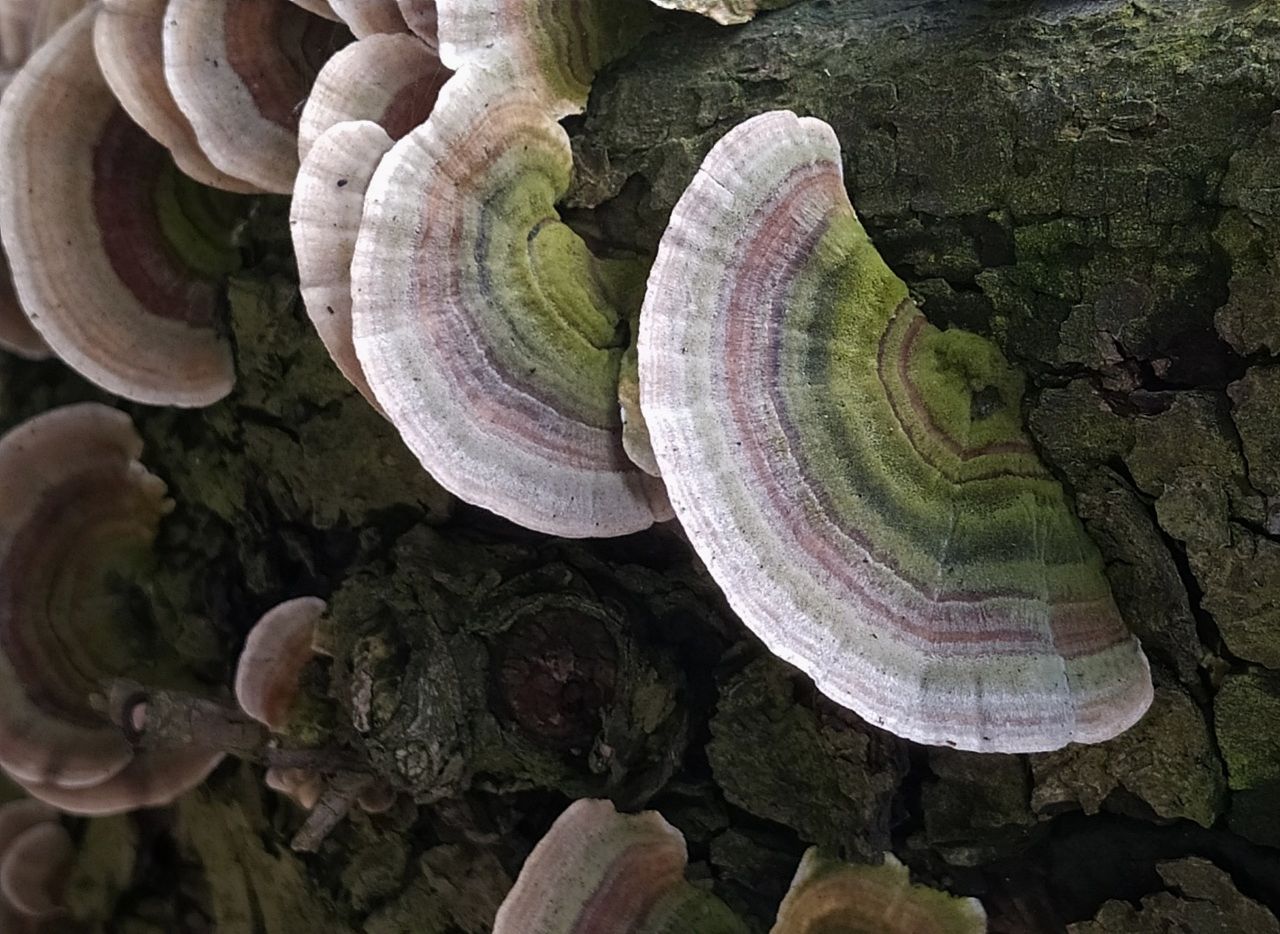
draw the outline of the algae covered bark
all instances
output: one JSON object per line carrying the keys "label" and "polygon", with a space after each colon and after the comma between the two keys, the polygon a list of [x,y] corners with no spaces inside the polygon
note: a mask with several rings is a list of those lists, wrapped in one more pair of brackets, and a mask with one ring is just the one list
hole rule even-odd
{"label": "algae covered bark", "polygon": [[[852,855],[890,846],[922,880],[983,898],[995,931],[1127,931],[1195,921],[1212,907],[1239,925],[1280,909],[1280,765],[1271,740],[1280,722],[1280,487],[1274,463],[1280,315],[1280,136],[1272,114],[1280,97],[1280,27],[1269,3],[923,3],[900,0],[804,0],[730,30],[687,14],[657,14],[657,30],[599,78],[585,118],[570,122],[577,160],[567,219],[613,246],[650,254],[697,163],[730,125],[766,109],[786,106],[831,121],[845,151],[849,192],[875,244],[936,325],[956,324],[991,337],[1028,378],[1027,424],[1103,553],[1119,606],[1154,662],[1158,704],[1132,738],[1051,758],[983,757],[906,746],[824,707],[806,680],[766,657],[722,606],[678,539],[660,534],[571,546],[523,533],[449,500],[330,362],[298,303],[279,202],[258,202],[246,271],[228,293],[239,383],[230,398],[200,413],[129,407],[147,442],[147,464],[169,484],[178,508],[162,528],[163,570],[141,602],[217,690],[251,621],[280,599],[309,593],[331,600],[343,629],[326,683],[353,719],[368,697],[368,727],[347,737],[405,792],[388,816],[354,815],[311,857],[285,852],[303,815],[231,764],[174,813],[134,817],[110,834],[91,823],[73,904],[128,931],[486,931],[523,858],[572,796],[601,793],[662,812],[690,841],[690,877],[712,887],[758,931],[766,931],[803,851],[821,833]],[[62,402],[102,397],[57,366],[6,359],[0,366],[0,428]],[[1194,853],[1220,867],[1175,878],[1165,864]],[[257,885],[244,868],[282,873],[281,886]],[[1215,880],[1224,871],[1247,905]],[[526,608],[558,608],[535,623]]]}

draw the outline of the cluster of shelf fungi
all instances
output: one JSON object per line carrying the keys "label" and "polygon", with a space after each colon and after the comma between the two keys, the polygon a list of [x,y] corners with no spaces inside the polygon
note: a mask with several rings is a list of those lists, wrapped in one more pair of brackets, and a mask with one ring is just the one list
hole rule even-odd
{"label": "cluster of shelf fungi", "polygon": [[[1139,722],[1154,699],[1147,659],[1116,608],[1100,555],[1022,427],[1023,378],[987,338],[929,324],[876,250],[849,202],[836,135],[824,122],[778,109],[737,124],[710,150],[672,214],[655,259],[597,251],[557,213],[575,168],[563,118],[583,112],[596,72],[631,48],[661,13],[639,0],[297,0],[5,0],[0,21],[8,83],[0,107],[0,147],[11,156],[0,183],[0,227],[12,283],[0,285],[0,347],[25,359],[56,358],[96,386],[131,403],[199,409],[228,395],[237,373],[223,314],[227,278],[242,268],[254,195],[285,194],[302,301],[333,363],[448,493],[534,532],[571,539],[627,536],[663,523],[698,556],[742,625],[832,702],[911,742],[984,753],[1034,753],[1111,740]],[[230,755],[265,767],[265,783],[308,813],[292,839],[297,852],[315,852],[354,809],[376,815],[432,795],[382,772],[332,725],[314,688],[337,653],[343,619],[312,596],[280,603],[250,630],[229,689],[218,693],[171,648],[136,626],[128,588],[155,568],[154,541],[173,506],[124,410],[93,402],[53,408],[10,429],[0,446],[0,768],[31,797],[0,806],[0,930],[69,930],[61,894],[77,850],[57,814],[96,816],[164,806],[201,784]],[[685,837],[659,814],[584,796],[568,807],[530,854],[494,922],[497,933],[751,930],[706,884],[687,878]],[[812,849],[803,856],[773,931],[985,932],[982,903],[913,882],[891,853],[876,866]],[[654,0],[654,4],[740,24],[758,12],[752,2]]]}

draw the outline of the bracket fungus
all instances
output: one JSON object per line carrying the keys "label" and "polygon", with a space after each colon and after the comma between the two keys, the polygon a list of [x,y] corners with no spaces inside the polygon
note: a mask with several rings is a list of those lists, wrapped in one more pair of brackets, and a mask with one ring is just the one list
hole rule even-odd
{"label": "bracket fungus", "polygon": [[13,156],[0,182],[0,226],[19,298],[30,320],[59,357],[80,374],[112,392],[143,403],[195,406],[213,403],[231,390],[233,370],[230,348],[215,324],[223,301],[216,283],[239,264],[239,253],[230,242],[238,208],[233,197],[198,186],[177,171],[165,150],[134,124],[116,102],[97,65],[93,44],[94,6],[67,22],[18,73],[0,104],[0,149]]}
{"label": "bracket fungus", "polygon": [[314,142],[323,133],[341,122],[367,120],[380,124],[395,141],[429,118],[441,87],[453,72],[443,66],[433,50],[416,37],[405,34],[384,35],[380,34],[356,41],[333,55],[319,72],[302,112],[299,125],[299,157],[304,163]]}
{"label": "bracket fungus", "polygon": [[51,923],[63,919],[62,896],[74,853],[71,837],[59,822],[57,811],[45,804],[29,799],[19,799],[0,804],[0,932],[32,932],[52,930]]}
{"label": "bracket fungus", "polygon": [[249,193],[257,190],[253,185],[224,173],[213,165],[200,146],[190,122],[179,109],[165,78],[162,44],[163,24],[169,0],[102,0],[102,8],[95,21],[94,39],[97,61],[112,92],[133,121],[170,151],[182,172],[199,182],[219,189]]}
{"label": "bracket fungus", "polygon": [[350,272],[368,184],[379,162],[394,142],[382,127],[370,121],[347,121],[334,126],[321,135],[300,167],[291,204],[290,227],[298,269],[301,295],[310,318],[328,352],[342,373],[375,408],[380,408],[358,361],[352,335],[352,282]]}
{"label": "bracket fungus", "polygon": [[297,128],[299,110],[323,62],[350,38],[343,27],[281,0],[170,0],[163,30],[164,69],[170,90],[211,162],[224,172],[269,192],[290,193],[298,167]]}
{"label": "bracket fungus", "polygon": [[440,59],[456,72],[468,64],[486,67],[503,66],[511,68],[511,80],[540,98],[553,117],[558,118],[583,111],[596,72],[640,39],[649,21],[647,5],[630,0],[437,0]]}
{"label": "bracket fungus", "polygon": [[619,535],[639,531],[666,517],[658,484],[631,464],[622,448],[617,396],[619,366],[627,339],[627,317],[643,273],[635,261],[599,259],[557,215],[555,205],[568,187],[573,162],[569,139],[533,92],[518,86],[506,71],[469,68],[444,86],[430,119],[395,145],[381,161],[370,185],[352,267],[354,340],[360,364],[379,403],[428,472],[453,494],[535,530],[572,537]]}
{"label": "bracket fungus", "polygon": [[334,12],[350,29],[357,38],[386,33],[404,33],[408,28],[396,0],[332,0],[331,5]]}
{"label": "bracket fungus", "polygon": [[300,694],[302,671],[316,655],[313,646],[317,625],[326,608],[324,601],[313,597],[302,597],[282,602],[262,616],[250,631],[238,662],[235,677],[235,695],[240,708],[274,732],[283,732]]}
{"label": "bracket fungus", "polygon": [[735,611],[772,651],[813,677],[820,691],[874,723],[910,740],[982,751],[1030,752],[1110,738],[1136,722],[1153,698],[1147,660],[1116,610],[1099,555],[1021,428],[1022,380],[992,344],[976,335],[930,326],[871,244],[844,191],[837,137],[823,122],[779,110],[748,120],[716,143],[674,210],[651,274],[639,329],[641,404],[677,517]]}
{"label": "bracket fungus", "polygon": [[402,17],[409,30],[434,50],[438,49],[438,15],[436,7],[436,0],[396,0]]}
{"label": "bracket fungus", "polygon": [[[723,25],[733,25],[749,22],[759,10],[769,8],[769,0],[650,0],[658,6],[667,9],[697,13],[710,18]],[[782,0],[782,3],[774,2],[773,6],[778,6],[795,0]]]}
{"label": "bracket fungus", "polygon": [[125,414],[95,403],[62,407],[22,423],[0,439],[0,766],[37,798],[74,813],[103,813],[164,803],[204,778],[220,757],[205,750],[177,750],[165,753],[138,752],[120,729],[90,704],[105,678],[156,665],[144,639],[123,625],[129,580],[148,555],[161,518],[169,510],[164,484],[136,461],[142,445]]}
{"label": "bracket fungus", "polygon": [[879,934],[986,934],[986,914],[978,900],[951,896],[945,892],[910,883],[908,870],[889,853],[881,866],[854,865],[822,857],[815,847],[805,853],[790,888],[783,901],[771,934],[859,934],[864,931]]}
{"label": "bracket fungus", "polygon": [[717,898],[683,878],[688,854],[683,836],[655,811],[620,815],[609,800],[580,799],[568,807],[529,855],[514,886],[497,913],[492,934],[593,934],[607,930],[637,934],[745,934],[746,928]]}

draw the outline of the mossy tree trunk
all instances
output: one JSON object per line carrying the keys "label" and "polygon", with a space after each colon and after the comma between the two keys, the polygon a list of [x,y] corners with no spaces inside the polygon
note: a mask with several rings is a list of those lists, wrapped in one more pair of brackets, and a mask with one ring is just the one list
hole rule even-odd
{"label": "mossy tree trunk", "polygon": [[[851,198],[890,265],[907,280],[931,321],[987,333],[1029,374],[1028,424],[1104,552],[1117,599],[1153,659],[1158,701],[1140,727],[1107,745],[1029,757],[985,757],[907,746],[825,701],[734,621],[676,533],[660,531],[622,541],[566,544],[522,532],[445,497],[330,364],[298,304],[281,202],[262,200],[252,220],[250,262],[228,294],[240,379],[230,399],[197,413],[130,407],[149,445],[144,460],[168,482],[177,503],[148,592],[156,624],[218,684],[250,622],[279,599],[309,592],[332,600],[337,658],[326,676],[341,734],[407,795],[388,817],[352,816],[313,857],[295,857],[285,844],[301,818],[242,767],[228,766],[171,814],[91,824],[73,899],[84,911],[113,912],[117,931],[484,931],[523,855],[571,796],[610,795],[626,806],[654,805],[687,834],[697,873],[764,931],[805,845],[819,843],[861,859],[892,849],[925,878],[985,898],[995,931],[1055,931],[1092,917],[1104,901],[1170,890],[1187,897],[1109,915],[1084,931],[1151,930],[1201,900],[1231,901],[1203,867],[1156,872],[1157,861],[1197,853],[1231,873],[1239,889],[1278,911],[1280,904],[1280,523],[1280,16],[1269,2],[804,0],[734,29],[674,13],[598,80],[587,116],[571,122],[578,168],[566,215],[605,246],[651,254],[672,206],[712,142],[743,117],[783,107],[827,119],[841,137]],[[6,361],[0,373],[2,427],[56,403],[99,395],[56,365]],[[135,871],[119,868],[136,839]]]}

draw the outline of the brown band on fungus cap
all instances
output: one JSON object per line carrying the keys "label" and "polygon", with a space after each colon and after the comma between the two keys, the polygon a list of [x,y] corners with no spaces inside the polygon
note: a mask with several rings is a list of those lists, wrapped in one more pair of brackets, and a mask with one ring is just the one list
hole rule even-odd
{"label": "brown band on fungus cap", "polygon": [[409,30],[396,0],[332,0],[332,7],[335,13],[350,29],[357,38],[386,33],[404,33]]}
{"label": "brown band on fungus cap", "polygon": [[367,120],[380,124],[395,141],[428,119],[441,88],[452,74],[429,47],[412,35],[372,35],[356,42],[334,54],[320,71],[302,113],[299,129],[299,154],[304,161],[311,146],[322,133],[341,122]]}
{"label": "brown band on fungus cap", "polygon": [[597,70],[621,55],[642,37],[651,19],[649,6],[624,0],[437,0],[440,59],[456,71],[468,64],[489,67],[505,67],[524,92],[536,95],[556,119],[583,110]]}
{"label": "brown band on fungus cap", "polygon": [[409,30],[434,50],[438,50],[438,17],[435,0],[396,0],[402,17]]}
{"label": "brown band on fungus cap", "polygon": [[447,83],[429,120],[396,144],[381,162],[369,187],[352,269],[354,338],[361,367],[384,411],[423,465],[442,486],[464,499],[534,530],[571,537],[622,535],[648,528],[662,508],[654,481],[629,462],[622,447],[617,395],[618,371],[644,266],[636,261],[599,259],[557,215],[555,205],[569,185],[573,159],[568,137],[535,94],[520,87],[508,72],[470,68]]}
{"label": "brown band on fungus cap", "polygon": [[815,847],[805,853],[770,934],[836,934],[840,932],[875,932],[879,934],[986,934],[986,913],[976,899],[955,897],[945,892],[910,883],[908,870],[889,853],[881,866],[854,865],[822,857]]}
{"label": "brown band on fungus cap", "polygon": [[291,709],[299,696],[301,672],[315,655],[312,644],[317,622],[326,609],[325,601],[312,597],[301,597],[281,603],[263,615],[250,631],[238,662],[235,679],[235,696],[243,710],[275,732],[281,732],[286,728]]}
{"label": "brown band on fungus cap", "polygon": [[0,852],[0,897],[19,913],[31,918],[47,921],[65,914],[63,897],[72,866],[75,849],[70,835],[56,819],[33,824],[14,838]]}
{"label": "brown band on fungus cap", "polygon": [[165,79],[162,46],[162,31],[168,0],[102,0],[102,8],[95,23],[94,42],[98,64],[112,92],[133,121],[170,151],[182,172],[203,184],[228,191],[253,192],[259,190],[254,185],[226,174],[213,165],[200,147],[191,124],[179,109]]}
{"label": "brown band on fungus cap", "polygon": [[452,72],[443,66],[434,52],[413,35],[374,35],[360,40],[337,52],[321,69],[302,112],[299,127],[299,156],[304,161],[316,139],[327,130],[341,122],[369,120],[382,126],[394,142],[426,120],[434,107],[439,91]]}
{"label": "brown band on fungus cap", "polygon": [[127,662],[131,646],[113,643],[121,627],[111,625],[114,609],[110,596],[116,578],[148,554],[161,518],[170,508],[163,483],[136,461],[142,445],[125,414],[94,403],[59,408],[22,423],[0,439],[0,765],[22,782],[55,782],[72,788],[98,784],[126,768],[134,754],[121,732],[90,707],[89,696],[99,689],[98,677]]}
{"label": "brown band on fungus cap", "polygon": [[[320,136],[301,166],[291,203],[290,224],[298,270],[301,295],[309,316],[328,352],[343,374],[375,408],[380,408],[358,361],[352,337],[352,284],[350,270],[362,216],[365,192],[378,163],[393,144],[383,128],[367,120],[339,123]],[[402,37],[420,45],[413,37]]]}
{"label": "brown band on fungus cap", "polygon": [[298,113],[323,62],[350,38],[342,27],[280,0],[170,0],[164,23],[163,46],[165,77],[181,112],[188,118],[203,151],[217,168],[269,192],[290,193],[298,167],[297,142]]}
{"label": "brown band on fungus cap", "polygon": [[499,908],[492,934],[595,934],[611,930],[633,934],[745,934],[747,927],[713,896],[684,879],[687,854],[684,837],[654,810],[632,815],[618,813],[609,800],[582,799],[569,806],[530,853],[512,890]]}
{"label": "brown band on fungus cap", "polygon": [[30,320],[62,361],[107,390],[143,403],[191,406],[210,404],[228,393],[233,381],[232,352],[217,326],[223,300],[218,284],[240,259],[228,238],[234,210],[217,199],[231,199],[195,185],[178,172],[166,151],[134,124],[116,102],[97,66],[93,45],[94,7],[80,12],[34,55],[6,91],[0,111],[0,147],[11,159],[0,181],[0,227],[18,295]]}
{"label": "brown band on fungus cap", "polygon": [[844,189],[839,143],[829,125],[779,110],[734,127],[711,151],[675,208],[651,272],[640,322],[640,395],[654,453],[681,524],[735,611],[772,652],[810,675],[821,692],[876,725],[913,741],[980,751],[1029,752],[1109,739],[1135,723],[1153,699],[1148,661],[1118,611],[1099,555],[1060,485],[1040,460],[1022,425],[1023,377],[988,339],[956,329],[941,331],[926,320],[863,230]]}

